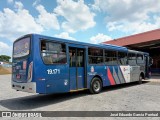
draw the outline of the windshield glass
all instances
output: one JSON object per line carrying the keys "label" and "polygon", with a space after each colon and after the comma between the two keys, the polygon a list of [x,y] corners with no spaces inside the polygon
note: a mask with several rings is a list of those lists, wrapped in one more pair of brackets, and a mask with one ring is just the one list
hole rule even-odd
{"label": "windshield glass", "polygon": [[25,56],[29,54],[29,50],[30,46],[29,48],[30,44],[30,37],[26,37],[28,38],[22,38],[22,39],[17,41],[17,42],[14,43],[13,56],[14,58],[21,57]]}

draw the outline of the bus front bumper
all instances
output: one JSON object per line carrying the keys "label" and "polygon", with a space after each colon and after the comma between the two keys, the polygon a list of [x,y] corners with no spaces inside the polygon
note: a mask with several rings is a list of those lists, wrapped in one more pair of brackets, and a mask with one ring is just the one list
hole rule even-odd
{"label": "bus front bumper", "polygon": [[36,93],[36,83],[34,82],[25,83],[21,83],[13,82],[12,80],[12,88],[18,91],[20,91],[32,93]]}

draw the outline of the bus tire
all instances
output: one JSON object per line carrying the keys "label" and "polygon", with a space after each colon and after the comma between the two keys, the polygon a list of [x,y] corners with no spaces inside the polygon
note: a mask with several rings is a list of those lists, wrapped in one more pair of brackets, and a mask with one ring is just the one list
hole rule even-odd
{"label": "bus tire", "polygon": [[94,79],[93,77],[91,84],[90,89],[89,89],[91,94],[97,94],[101,92],[102,88],[102,83],[100,79],[101,78],[96,77]]}
{"label": "bus tire", "polygon": [[139,75],[139,79],[138,83],[141,84],[142,84],[142,80],[143,78],[142,74]]}

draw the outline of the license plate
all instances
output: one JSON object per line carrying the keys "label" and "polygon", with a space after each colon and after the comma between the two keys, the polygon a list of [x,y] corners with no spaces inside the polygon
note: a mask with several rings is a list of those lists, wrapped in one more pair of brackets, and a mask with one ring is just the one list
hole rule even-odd
{"label": "license plate", "polygon": [[17,76],[16,74],[16,78],[19,79],[22,77],[18,74]]}

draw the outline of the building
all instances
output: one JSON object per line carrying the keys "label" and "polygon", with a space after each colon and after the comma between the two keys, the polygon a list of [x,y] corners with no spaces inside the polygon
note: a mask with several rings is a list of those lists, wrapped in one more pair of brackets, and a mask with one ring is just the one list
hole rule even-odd
{"label": "building", "polygon": [[137,50],[141,51],[148,52],[153,59],[153,63],[154,62],[151,68],[152,68],[152,72],[155,73],[159,73],[160,75],[160,29],[155,29],[157,30],[154,30],[142,33],[129,36],[121,38],[116,39],[109,41],[103,42],[107,44],[112,44],[120,46],[124,46],[130,49]]}

